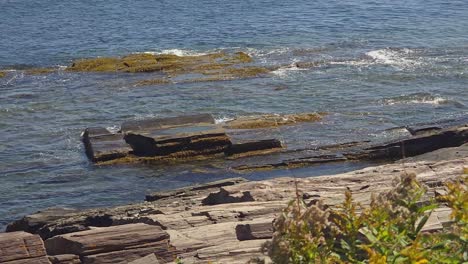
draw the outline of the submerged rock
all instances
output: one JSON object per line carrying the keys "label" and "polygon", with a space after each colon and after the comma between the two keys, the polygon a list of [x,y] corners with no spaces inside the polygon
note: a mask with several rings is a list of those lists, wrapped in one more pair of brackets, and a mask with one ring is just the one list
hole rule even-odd
{"label": "submerged rock", "polygon": [[2,78],[6,76],[6,72],[4,71],[0,71],[0,78]]}
{"label": "submerged rock", "polygon": [[195,115],[189,115],[173,117],[161,118],[155,118],[140,120],[127,121],[121,124],[121,133],[128,133],[134,131],[151,131],[155,129],[171,128],[172,127],[194,125],[215,125],[215,120],[212,115],[208,114],[199,114]]}
{"label": "submerged rock", "polygon": [[[67,68],[67,71],[80,72],[123,72],[127,73],[148,72],[160,72],[165,74],[164,78],[159,77],[155,79],[142,80],[134,84],[137,86],[169,84],[172,83],[184,83],[231,80],[257,77],[273,71],[270,68],[247,65],[254,61],[249,55],[243,52],[229,53],[219,52],[195,56],[181,56],[169,54],[150,54],[144,53],[132,54],[121,57],[106,57],[76,60],[71,66]],[[169,78],[177,76],[188,77],[175,81]]]}
{"label": "submerged rock", "polygon": [[29,69],[25,71],[26,74],[35,75],[37,75],[48,74],[56,71],[58,69],[50,68],[32,68],[34,69]]}
{"label": "submerged rock", "polygon": [[240,117],[231,121],[226,122],[225,127],[231,129],[253,129],[275,127],[294,124],[302,122],[314,122],[322,120],[324,113],[300,113],[296,114],[276,115],[272,114],[256,116],[244,117]]}

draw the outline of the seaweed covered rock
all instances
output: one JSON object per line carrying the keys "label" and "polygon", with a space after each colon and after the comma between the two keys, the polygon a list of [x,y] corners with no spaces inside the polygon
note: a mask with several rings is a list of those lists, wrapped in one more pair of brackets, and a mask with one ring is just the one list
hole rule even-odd
{"label": "seaweed covered rock", "polygon": [[[127,73],[150,72],[156,72],[163,73],[164,77],[160,76],[156,78],[139,81],[135,83],[136,86],[155,85],[169,84],[174,82],[181,83],[203,82],[210,81],[220,81],[258,77],[270,72],[272,69],[264,67],[250,65],[253,61],[252,57],[243,52],[230,53],[222,52],[201,55],[181,56],[170,54],[160,54],[138,53],[120,57],[105,57],[75,60],[66,70],[76,72],[122,72]],[[176,80],[172,80],[171,77],[181,77]]]}
{"label": "seaweed covered rock", "polygon": [[302,122],[314,122],[322,120],[324,113],[299,113],[297,114],[289,114],[283,115],[269,114],[257,116],[240,117],[231,121],[226,122],[225,127],[231,129],[252,129],[274,127],[280,126],[289,125]]}
{"label": "seaweed covered rock", "polygon": [[252,58],[248,55],[242,52],[231,54],[220,52],[194,56],[181,56],[169,54],[160,54],[138,53],[120,57],[107,57],[84,59],[76,60],[71,66],[67,68],[68,71],[89,72],[126,72],[130,73],[139,72],[163,72],[172,74],[193,73],[211,70],[225,69],[231,66],[251,62]]}

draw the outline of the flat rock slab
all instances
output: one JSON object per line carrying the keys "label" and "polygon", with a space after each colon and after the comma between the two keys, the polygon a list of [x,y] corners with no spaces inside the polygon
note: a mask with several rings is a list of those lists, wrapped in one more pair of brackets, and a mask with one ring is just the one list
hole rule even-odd
{"label": "flat rock slab", "polygon": [[450,128],[438,131],[434,133],[420,135],[411,138],[399,140],[394,142],[368,148],[363,151],[357,153],[357,155],[351,154],[346,154],[344,155],[351,158],[354,157],[358,157],[358,159],[370,159],[374,160],[379,159],[385,159],[396,160],[408,157],[416,156],[443,148],[456,147],[460,146],[468,142],[468,125],[465,126]]}
{"label": "flat rock slab", "polygon": [[98,228],[94,228],[90,230],[56,236],[45,241],[45,244],[48,254],[52,255],[69,254],[75,254],[87,260],[83,263],[109,263],[105,261],[115,258],[124,259],[127,261],[135,259],[156,252],[159,257],[164,258],[171,258],[172,254],[168,244],[169,235],[159,227],[145,224],[130,224],[126,225]]}
{"label": "flat rock slab", "polygon": [[153,253],[144,257],[133,261],[128,264],[160,264],[160,263],[157,258],[155,254]]}
{"label": "flat rock slab", "polygon": [[215,121],[212,115],[208,114],[200,114],[196,115],[192,115],[175,117],[163,118],[157,118],[141,120],[129,121],[125,122],[121,125],[121,129],[122,133],[137,132],[150,131],[179,126],[198,125],[206,125],[215,124]]}
{"label": "flat rock slab", "polygon": [[82,263],[79,257],[79,256],[71,254],[63,254],[65,255],[60,255],[48,256],[49,259],[52,264],[80,264]]}
{"label": "flat rock slab", "polygon": [[7,226],[6,231],[8,232],[23,231],[37,234],[42,227],[47,224],[54,221],[62,218],[70,214],[74,213],[79,212],[79,210],[68,208],[61,208],[54,207],[39,211],[35,213],[24,217],[20,220],[16,221],[13,223]]}
{"label": "flat rock slab", "polygon": [[216,125],[201,125],[197,126],[184,126],[141,132],[130,132],[126,133],[124,139],[132,148],[134,153],[139,156],[176,158],[184,158],[194,156],[215,154],[224,153],[231,143],[229,138],[223,129]]}
{"label": "flat rock slab", "polygon": [[14,261],[0,262],[3,264],[51,264],[47,256],[41,256],[43,257],[38,257],[25,259],[13,260]]}
{"label": "flat rock slab", "polygon": [[272,221],[268,221],[268,222],[261,223],[247,224],[240,224],[236,226],[236,235],[238,240],[240,241],[258,239],[267,239],[272,238],[273,234],[273,226]]}
{"label": "flat rock slab", "polygon": [[88,128],[82,133],[82,138],[88,158],[94,162],[99,162],[112,160],[122,158],[128,156],[132,151],[131,147],[125,142],[123,134],[119,133],[112,133],[108,131],[104,128]]}
{"label": "flat rock slab", "polygon": [[20,231],[18,232],[6,233],[0,234],[0,263],[34,263],[35,260],[41,263],[49,263],[49,262],[46,256],[46,253],[42,239],[37,235],[30,234],[25,232]]}
{"label": "flat rock slab", "polygon": [[222,180],[212,182],[204,184],[201,184],[183,188],[181,188],[169,191],[154,192],[150,194],[146,195],[146,199],[145,200],[149,202],[171,197],[186,197],[191,195],[195,195],[203,191],[211,189],[216,189],[221,187],[234,185],[242,182],[246,182],[248,180],[238,177],[240,178],[233,178]]}
{"label": "flat rock slab", "polygon": [[280,115],[270,114],[255,116],[250,116],[242,117],[226,122],[225,127],[231,129],[247,129],[270,128],[277,127],[281,126],[290,125],[303,122],[314,122],[322,120],[324,114],[314,113],[301,113],[297,114],[292,114]]}
{"label": "flat rock slab", "polygon": [[248,140],[235,140],[230,136],[231,145],[225,150],[225,154],[230,157],[233,158],[256,155],[262,155],[269,154],[275,152],[281,151],[284,147],[281,141],[277,139],[270,139]]}

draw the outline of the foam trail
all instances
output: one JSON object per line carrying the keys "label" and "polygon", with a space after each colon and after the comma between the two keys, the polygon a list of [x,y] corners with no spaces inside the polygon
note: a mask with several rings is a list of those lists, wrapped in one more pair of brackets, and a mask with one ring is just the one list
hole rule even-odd
{"label": "foam trail", "polygon": [[413,51],[409,49],[403,49],[399,50],[387,48],[385,49],[373,50],[366,53],[366,55],[372,59],[375,63],[382,64],[390,65],[399,68],[409,68],[417,66],[421,66],[422,62],[417,60],[408,58],[408,57]]}
{"label": "foam trail", "polygon": [[164,50],[157,52],[150,51],[142,52],[146,54],[159,55],[164,54],[162,55],[167,55],[186,56],[202,56],[207,54],[208,53],[198,52],[193,50],[175,49],[166,49],[168,50]]}
{"label": "foam trail", "polygon": [[226,123],[226,122],[234,120],[235,118],[228,117],[224,116],[217,118],[215,118],[215,124],[219,124]]}

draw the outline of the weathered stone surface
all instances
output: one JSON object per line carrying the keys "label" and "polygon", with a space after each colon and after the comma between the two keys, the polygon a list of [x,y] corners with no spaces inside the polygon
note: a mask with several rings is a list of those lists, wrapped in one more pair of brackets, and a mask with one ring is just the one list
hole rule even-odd
{"label": "weathered stone surface", "polygon": [[18,232],[6,233],[0,234],[0,263],[34,263],[34,261],[38,261],[40,263],[49,263],[47,258],[45,257],[46,253],[42,239],[38,235],[34,235],[24,232],[20,231]]}
{"label": "weathered stone surface", "polygon": [[199,114],[197,115],[191,115],[174,117],[162,118],[157,118],[141,120],[129,121],[124,122],[121,127],[121,131],[124,133],[135,132],[148,131],[179,126],[198,125],[211,125],[216,123],[212,115],[208,114]]}
{"label": "weathered stone surface", "polygon": [[86,128],[82,135],[82,138],[88,158],[94,162],[98,162],[112,160],[122,158],[127,156],[133,151],[130,147],[124,140],[123,134],[119,133],[112,134],[104,128]]}
{"label": "weathered stone surface", "polygon": [[65,217],[69,214],[73,213],[78,212],[78,210],[69,208],[61,208],[55,207],[53,208],[49,208],[24,217],[23,218],[8,225],[6,229],[7,232],[22,231],[33,233],[37,233],[42,227],[48,223],[53,222],[61,218]]}
{"label": "weathered stone surface", "polygon": [[140,134],[136,134],[132,132],[126,133],[125,138],[126,142],[131,145],[136,155],[166,158],[170,159],[179,158],[187,158],[202,155],[210,155],[222,153],[227,149],[230,144],[229,138],[224,131],[216,126],[195,126],[181,127],[157,130]]}
{"label": "weathered stone surface", "polygon": [[273,232],[273,228],[272,221],[268,221],[270,222],[261,223],[249,224],[240,224],[236,226],[236,235],[238,240],[241,241],[246,240],[261,239],[265,239],[272,238]]}
{"label": "weathered stone surface", "polygon": [[82,257],[83,261],[83,264],[126,264],[133,261],[137,260],[149,254],[155,254],[159,256],[162,260],[161,262],[165,263],[174,260],[175,257],[171,253],[169,254],[166,252],[161,251],[157,248],[153,248],[149,247],[150,248],[142,248],[130,249],[118,251],[114,251],[106,253],[102,253],[93,255],[89,255]]}
{"label": "weathered stone surface", "polygon": [[159,200],[163,198],[174,197],[182,197],[191,195],[195,195],[201,191],[227,186],[234,185],[243,182],[247,181],[246,179],[238,177],[240,178],[233,178],[216,181],[187,187],[168,191],[153,192],[153,193],[146,195],[146,201],[154,201]]}
{"label": "weathered stone surface", "polygon": [[[232,169],[239,171],[262,170],[267,170],[287,168],[294,168],[313,165],[316,164],[323,164],[333,162],[342,162],[347,160],[347,158],[340,154],[332,155],[310,155],[306,153],[302,155],[295,155],[296,157],[292,158],[284,154],[285,159],[273,160],[273,162],[252,163],[233,167]],[[297,154],[301,154],[299,151]]]}
{"label": "weathered stone surface", "polygon": [[43,256],[39,257],[32,258],[13,260],[14,261],[0,262],[3,264],[49,264],[51,263],[48,258],[47,256]]}
{"label": "weathered stone surface", "polygon": [[234,140],[230,137],[231,144],[225,151],[225,155],[232,157],[242,157],[256,155],[262,155],[280,151],[284,148],[280,140],[276,139],[251,140]]}
{"label": "weathered stone surface", "polygon": [[202,200],[202,204],[205,205],[212,205],[230,203],[238,203],[243,202],[254,201],[254,199],[248,191],[243,192],[240,194],[235,194],[233,195],[227,191],[223,188],[220,188],[219,192],[214,193],[210,193],[206,198]]}
{"label": "weathered stone surface", "polygon": [[52,264],[80,264],[82,263],[78,255],[68,254],[62,254],[64,255],[60,255],[48,256],[49,260]]}
{"label": "weathered stone surface", "polygon": [[[121,207],[96,210],[85,210],[79,213],[68,214],[61,219],[53,219],[42,227],[53,230],[57,226],[64,228],[68,225],[82,225],[88,228],[87,223],[92,223],[87,218],[93,219],[107,215],[113,225],[139,221],[161,227],[168,235],[170,245],[176,249],[166,251],[183,258],[183,263],[206,263],[210,261],[217,263],[242,263],[253,257],[261,255],[260,246],[269,236],[268,226],[281,212],[288,202],[299,194],[304,198],[306,203],[312,203],[321,198],[329,206],[333,207],[343,202],[345,190],[350,190],[355,201],[367,206],[370,201],[371,194],[388,191],[392,188],[392,181],[403,173],[414,173],[419,180],[428,187],[427,199],[441,192],[440,188],[447,181],[461,175],[468,164],[468,157],[450,154],[446,152],[459,153],[468,146],[464,145],[460,147],[439,150],[431,154],[439,156],[438,151],[456,159],[449,160],[434,160],[428,159],[414,160],[406,159],[401,162],[371,167],[337,175],[301,178],[293,178],[287,177],[255,182],[245,181],[230,185],[216,183],[209,187],[199,186],[199,190],[190,190],[186,192],[176,192],[172,195],[162,195],[155,201]],[[152,253],[135,246],[123,249],[115,248],[108,252],[94,253],[81,257],[90,263],[110,263],[111,259],[120,263],[128,255],[136,257],[132,261]],[[443,206],[435,211],[423,230],[434,231],[450,225],[449,210]],[[224,192],[224,197],[242,197],[247,191],[251,197],[250,201],[234,203],[219,203],[211,206],[203,202],[209,197],[215,197]],[[162,264],[172,261],[169,257],[160,259],[161,254],[155,253]],[[93,252],[98,247],[87,249]],[[73,236],[73,232],[64,236]],[[67,247],[70,251],[74,247]]]}
{"label": "weathered stone surface", "polygon": [[157,258],[155,254],[153,253],[144,257],[133,261],[128,264],[158,264],[160,263]]}
{"label": "weathered stone surface", "polygon": [[166,244],[164,250],[168,250],[167,244],[168,234],[159,227],[143,224],[130,224],[110,227],[94,228],[89,230],[57,236],[46,240],[45,244],[48,254],[54,255],[67,254],[73,254],[83,256],[104,253],[121,250],[147,247],[160,246]]}
{"label": "weathered stone surface", "polygon": [[397,160],[406,157],[410,157],[423,154],[429,152],[439,149],[444,148],[461,146],[468,141],[468,126],[463,126],[454,128],[446,129],[436,133],[425,134],[407,139],[400,140],[395,142],[369,148],[357,153],[357,155],[353,154],[345,154],[348,158],[369,159],[390,159]]}

